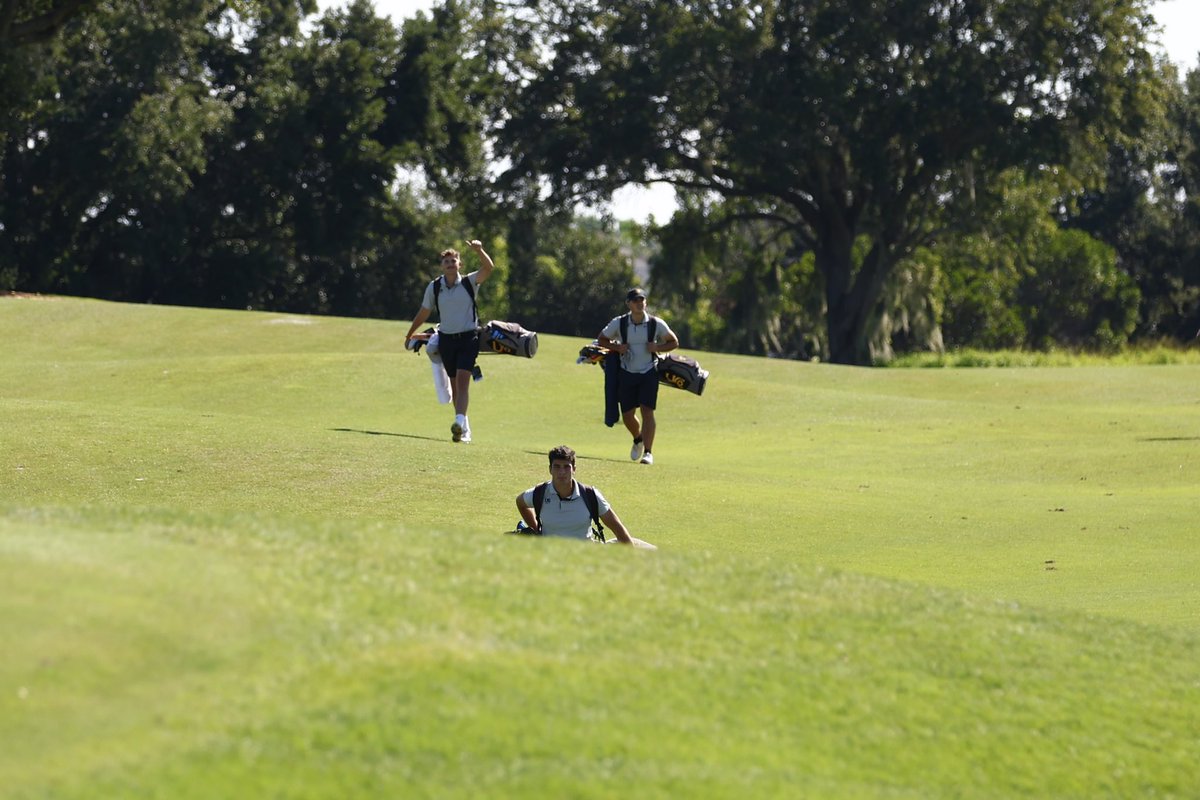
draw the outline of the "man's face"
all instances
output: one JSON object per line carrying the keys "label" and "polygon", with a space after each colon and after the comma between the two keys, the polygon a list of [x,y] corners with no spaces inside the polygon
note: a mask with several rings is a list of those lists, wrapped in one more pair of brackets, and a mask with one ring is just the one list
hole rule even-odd
{"label": "man's face", "polygon": [[444,272],[449,273],[456,272],[459,268],[459,259],[457,256],[447,255],[441,259],[441,265]]}
{"label": "man's face", "polygon": [[627,304],[631,311],[637,311],[644,312],[646,307],[646,297],[638,297],[627,301]]}
{"label": "man's face", "polygon": [[575,466],[567,460],[556,459],[550,463],[550,472],[553,479],[557,481],[565,481],[573,479],[575,471]]}

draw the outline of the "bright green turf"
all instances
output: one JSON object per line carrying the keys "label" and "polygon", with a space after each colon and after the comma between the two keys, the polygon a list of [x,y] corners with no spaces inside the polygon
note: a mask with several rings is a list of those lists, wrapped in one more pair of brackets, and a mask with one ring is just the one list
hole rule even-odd
{"label": "bright green turf", "polygon": [[[0,299],[0,797],[10,798],[409,797],[1196,797],[1200,792],[1200,545],[1195,538],[1200,480],[1200,365],[946,370],[865,370],[699,353],[712,378],[704,397],[663,389],[655,466],[630,464],[627,435],[601,425],[600,370],[573,364],[581,341],[544,336],[536,359],[484,356],[485,380],[473,388],[474,445],[451,445],[448,407],[436,405],[426,358],[401,351],[402,323],[123,305],[77,299]],[[635,534],[661,545],[656,553],[500,536],[517,521],[512,497],[546,475],[545,450],[564,441],[580,451],[580,479],[600,485]]]}

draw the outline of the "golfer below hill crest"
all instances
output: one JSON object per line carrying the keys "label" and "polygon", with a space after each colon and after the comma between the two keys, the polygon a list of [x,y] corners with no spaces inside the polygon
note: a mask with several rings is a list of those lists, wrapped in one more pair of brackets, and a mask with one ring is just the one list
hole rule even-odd
{"label": "golfer below hill crest", "polygon": [[[587,541],[593,538],[591,534],[593,524],[601,522],[613,532],[616,542],[646,549],[657,549],[654,545],[632,536],[598,488],[579,483],[576,479],[576,452],[568,446],[559,445],[548,452],[550,481],[528,489],[516,496],[516,505],[525,525],[524,532],[533,532],[542,535],[577,539]],[[598,538],[602,538],[602,527],[597,526]]]}
{"label": "golfer below hill crest", "polygon": [[648,313],[646,294],[641,288],[633,288],[627,294],[626,301],[628,312],[611,320],[597,336],[598,344],[620,355],[618,398],[623,422],[633,438],[630,459],[645,464],[653,464],[652,450],[656,434],[656,419],[655,415],[659,382],[656,368],[657,356],[675,349],[679,346],[678,338],[665,321]]}
{"label": "golfer below hill crest", "polygon": [[480,325],[475,297],[478,286],[486,281],[494,269],[494,263],[479,240],[471,240],[466,243],[474,250],[481,263],[480,270],[463,275],[460,254],[454,249],[443,250],[440,255],[442,275],[427,284],[421,305],[405,338],[406,345],[435,309],[439,316],[438,334],[441,359],[452,386],[452,395],[456,415],[451,427],[452,441],[470,443],[472,434],[468,417],[469,392],[480,344],[479,337]]}

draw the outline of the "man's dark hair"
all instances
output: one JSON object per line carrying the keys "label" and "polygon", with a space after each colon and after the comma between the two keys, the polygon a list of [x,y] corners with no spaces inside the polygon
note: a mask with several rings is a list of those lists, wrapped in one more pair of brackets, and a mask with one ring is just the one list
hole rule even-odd
{"label": "man's dark hair", "polygon": [[563,460],[568,461],[574,468],[576,461],[576,453],[571,447],[564,445],[560,445],[549,451],[549,463],[551,467],[554,461],[559,460]]}

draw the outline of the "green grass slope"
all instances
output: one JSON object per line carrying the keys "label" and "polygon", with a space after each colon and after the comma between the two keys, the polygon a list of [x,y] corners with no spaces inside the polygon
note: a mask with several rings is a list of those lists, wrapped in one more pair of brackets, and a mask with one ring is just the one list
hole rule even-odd
{"label": "green grass slope", "polygon": [[[401,323],[42,299],[0,298],[0,742],[0,784],[4,798],[165,797],[1200,797],[1200,547],[1195,538],[1200,366],[974,370],[863,370],[699,353],[712,376],[704,397],[663,389],[655,466],[630,464],[625,432],[603,427],[599,369],[573,364],[581,340],[544,336],[535,360],[486,355],[472,397],[473,445],[450,444],[448,407],[436,404],[427,359],[401,350]],[[578,450],[580,479],[600,485],[634,533],[660,545],[657,553],[501,536],[517,519],[512,497],[546,475],[545,450],[564,441]]]}

